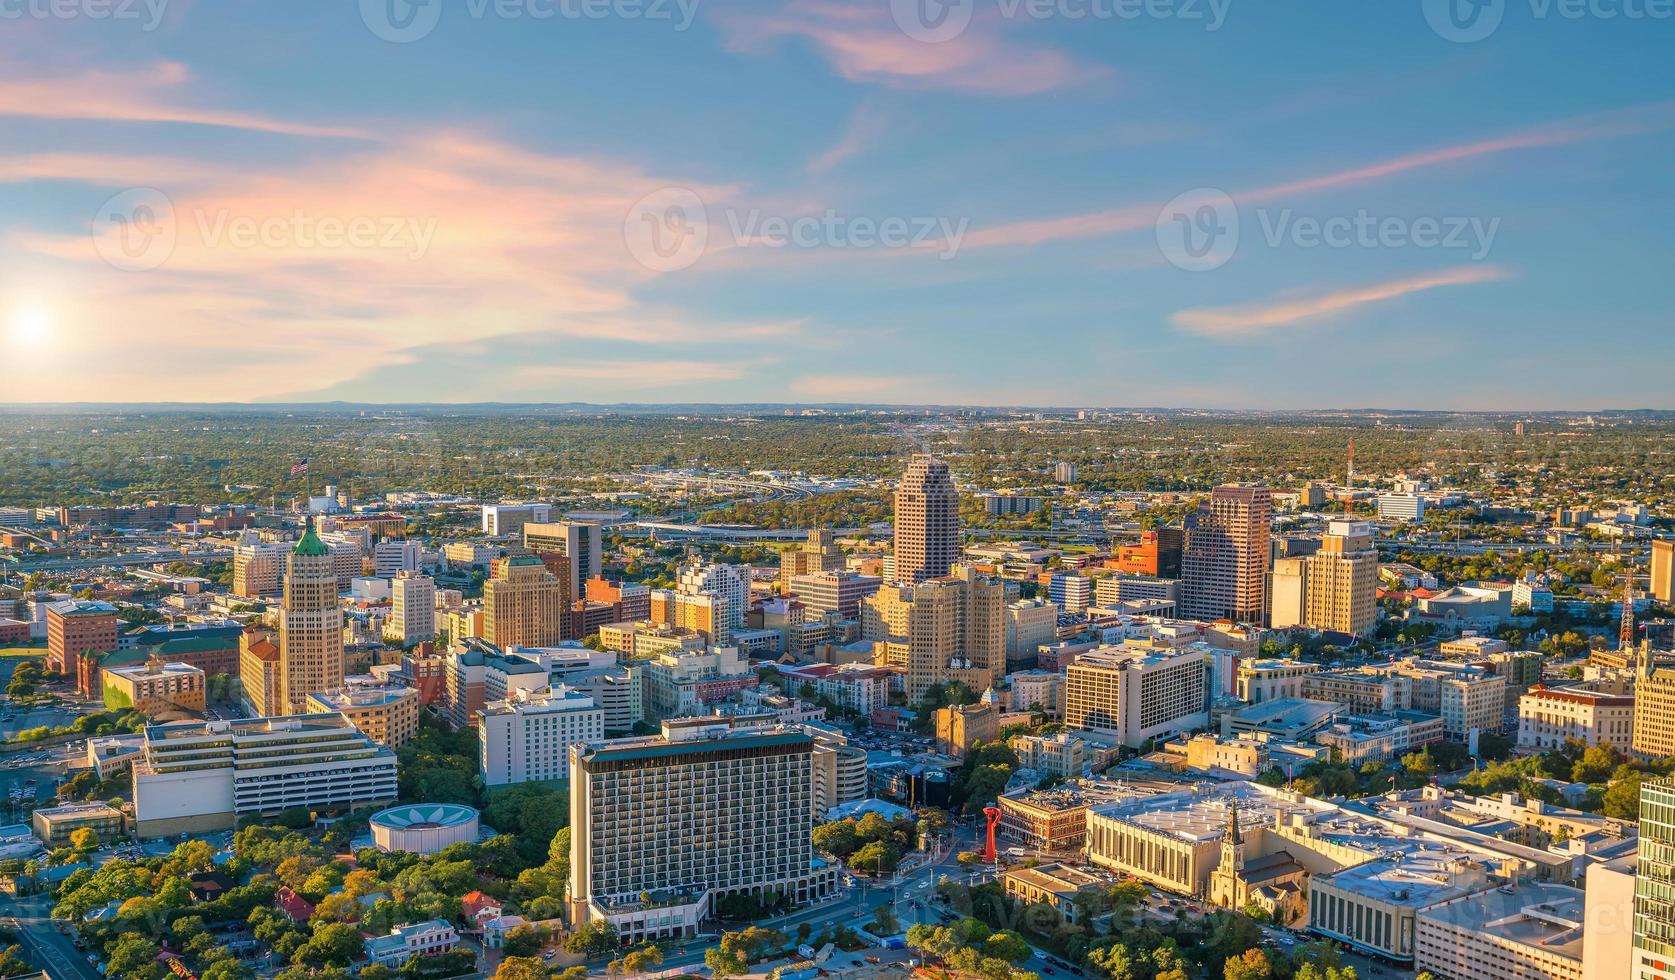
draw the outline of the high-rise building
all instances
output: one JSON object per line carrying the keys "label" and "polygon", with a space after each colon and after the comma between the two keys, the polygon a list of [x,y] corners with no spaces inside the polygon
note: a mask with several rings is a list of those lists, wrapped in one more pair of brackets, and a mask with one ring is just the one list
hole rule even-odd
{"label": "high-rise building", "polygon": [[1638,863],[1636,868],[1633,926],[1632,980],[1670,980],[1675,977],[1675,805],[1675,779],[1667,778],[1644,781],[1640,787]]}
{"label": "high-rise building", "polygon": [[1170,579],[1180,578],[1185,532],[1180,528],[1160,528],[1142,532],[1140,542],[1134,545],[1119,545],[1105,566],[1127,573]]}
{"label": "high-rise building", "polygon": [[403,647],[434,639],[436,633],[434,580],[418,572],[406,571],[398,574],[392,579],[392,604],[390,629]]}
{"label": "high-rise building", "polygon": [[932,686],[959,682],[978,694],[995,685],[1005,671],[1006,586],[997,579],[978,575],[968,567],[957,566],[951,575],[912,584],[905,581],[887,585],[861,603],[862,638],[873,643],[875,663],[906,668],[908,700],[917,703]]}
{"label": "high-rise building", "polygon": [[878,591],[883,583],[882,578],[838,570],[827,570],[794,576],[790,581],[789,587],[806,609],[806,617],[813,620],[832,612],[847,619],[858,618],[861,601]]}
{"label": "high-rise building", "polygon": [[1643,647],[1638,654],[1636,668],[1638,674],[1634,688],[1634,719],[1632,735],[1632,746],[1635,753],[1643,757],[1666,757],[1675,754],[1675,670],[1654,667],[1650,649]]}
{"label": "high-rise building", "polygon": [[308,699],[310,713],[336,712],[374,741],[393,749],[401,747],[416,734],[420,712],[420,695],[418,689],[401,684],[380,680],[368,674],[346,678],[343,688],[337,690],[312,693]]}
{"label": "high-rise building", "polygon": [[523,526],[524,546],[538,555],[558,555],[566,559],[568,570],[567,597],[572,600],[584,596],[586,583],[602,574],[603,560],[602,528],[599,524],[574,521],[561,521],[550,523],[530,523]]}
{"label": "high-rise building", "polygon": [[[72,676],[78,676],[78,661],[85,655],[106,653],[118,649],[118,618],[116,608],[109,603],[95,600],[68,599],[48,604],[46,614],[47,646],[47,665],[50,670]],[[98,690],[89,683],[77,685],[92,697]]]}
{"label": "high-rise building", "polygon": [[1200,620],[1228,619],[1246,623],[1260,623],[1266,614],[1265,587],[1270,562],[1271,492],[1267,487],[1239,484],[1219,485],[1193,515],[1189,515],[1183,559],[1182,617]]}
{"label": "high-rise building", "polygon": [[379,577],[392,578],[404,572],[416,572],[421,568],[422,549],[419,542],[401,539],[386,539],[378,542],[373,546],[374,574]]}
{"label": "high-rise building", "polygon": [[1268,579],[1268,600],[1270,605],[1267,625],[1276,630],[1289,629],[1305,625],[1307,615],[1307,591],[1309,560],[1305,557],[1279,558],[1273,561]]}
{"label": "high-rise building", "polygon": [[269,717],[287,714],[288,706],[284,699],[280,650],[271,631],[261,628],[251,628],[241,634],[239,645],[239,674],[243,700],[247,711],[255,717]]}
{"label": "high-rise building", "polygon": [[572,745],[603,739],[605,711],[588,695],[562,685],[533,692],[518,692],[506,700],[485,702],[478,721],[481,771],[486,785],[495,786],[526,782],[568,779],[569,772],[569,750]]}
{"label": "high-rise building", "polygon": [[912,584],[947,575],[959,557],[959,515],[958,494],[946,463],[921,453],[912,457],[895,494],[894,505],[894,544],[895,572],[892,580]]}
{"label": "high-rise building", "polygon": [[[725,896],[779,894],[798,905],[828,897],[835,889],[835,869],[815,859],[811,839],[815,786],[812,757],[816,740],[804,730],[781,728],[735,728],[726,718],[708,717],[664,722],[660,736],[595,742],[572,747],[570,757],[572,850],[569,894],[571,927],[587,922],[608,922],[624,941],[633,943],[696,935],[701,921],[713,914],[715,901]],[[660,897],[654,904],[641,898],[649,893]]]}
{"label": "high-rise building", "polygon": [[1058,607],[1044,598],[1021,600],[1008,604],[1005,611],[1005,654],[1007,671],[1036,666],[1039,645],[1053,642],[1056,638]]}
{"label": "high-rise building", "polygon": [[1378,580],[1378,554],[1374,546],[1372,525],[1363,521],[1331,521],[1320,550],[1307,558],[1305,625],[1313,629],[1360,635],[1371,629],[1376,621],[1376,592]]}
{"label": "high-rise building", "polygon": [[278,595],[281,591],[281,572],[284,550],[281,545],[260,541],[252,530],[245,529],[234,551],[232,593],[246,598],[263,598]]}
{"label": "high-rise building", "polygon": [[552,505],[543,503],[509,504],[482,504],[482,530],[484,534],[496,537],[515,533],[529,523],[546,523],[550,518]]}
{"label": "high-rise building", "polygon": [[1085,576],[1074,573],[1057,573],[1051,575],[1048,582],[1048,596],[1056,607],[1068,613],[1080,613],[1087,610],[1093,593],[1093,580]]}
{"label": "high-rise building", "polygon": [[343,617],[339,602],[339,581],[332,550],[317,536],[311,523],[289,557],[280,612],[278,635],[281,699],[287,714],[304,714],[309,694],[341,687],[345,675]]}
{"label": "high-rise building", "polygon": [[[712,644],[730,644],[733,634],[743,630],[750,602],[748,571],[723,564],[700,564],[681,567],[678,573],[676,594],[678,607],[688,597],[714,597],[722,602],[712,609],[709,618],[714,624],[712,628],[704,630],[710,634]],[[675,625],[703,629],[688,622],[677,622]]]}
{"label": "high-rise building", "polygon": [[833,534],[829,529],[814,529],[809,532],[807,541],[801,546],[781,553],[779,581],[782,593],[791,591],[794,577],[822,572],[842,570],[845,566],[845,560],[842,550],[835,545]]}
{"label": "high-rise building", "polygon": [[1665,539],[1655,539],[1651,543],[1650,592],[1653,598],[1666,604],[1675,603],[1675,540]]}
{"label": "high-rise building", "polygon": [[1065,682],[1065,727],[1083,731],[1135,748],[1158,736],[1202,728],[1208,724],[1209,665],[1203,649],[1129,650],[1111,647],[1087,652],[1068,667]]}
{"label": "high-rise building", "polygon": [[503,648],[513,646],[543,647],[556,645],[561,639],[562,614],[564,609],[565,586],[536,556],[518,555],[499,561],[493,575],[484,585],[484,639]]}

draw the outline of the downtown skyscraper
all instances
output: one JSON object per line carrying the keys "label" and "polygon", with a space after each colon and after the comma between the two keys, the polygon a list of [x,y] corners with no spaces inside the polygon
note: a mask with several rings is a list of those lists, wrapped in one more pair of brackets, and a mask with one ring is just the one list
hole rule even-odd
{"label": "downtown skyscraper", "polygon": [[275,699],[293,714],[306,713],[308,695],[342,687],[345,671],[342,612],[338,600],[338,579],[332,550],[320,539],[311,523],[288,557],[278,631],[280,697]]}
{"label": "downtown skyscraper", "polygon": [[1187,520],[1181,610],[1184,618],[1202,620],[1230,619],[1237,622],[1262,624],[1266,611],[1266,577],[1269,571],[1272,504],[1270,488],[1245,484],[1228,484],[1216,487],[1209,498]]}
{"label": "downtown skyscraper", "polygon": [[911,585],[948,575],[959,557],[959,513],[958,494],[946,463],[926,454],[913,456],[896,491],[894,501],[894,581]]}

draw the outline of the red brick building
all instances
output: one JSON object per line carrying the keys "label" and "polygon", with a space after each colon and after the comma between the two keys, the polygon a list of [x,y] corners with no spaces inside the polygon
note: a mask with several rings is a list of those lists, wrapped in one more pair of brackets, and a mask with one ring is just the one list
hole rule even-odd
{"label": "red brick building", "polygon": [[109,603],[87,600],[72,599],[50,604],[47,611],[47,629],[48,641],[47,664],[50,670],[69,675],[77,674],[77,661],[82,654],[115,651],[118,647],[118,620],[116,608]]}

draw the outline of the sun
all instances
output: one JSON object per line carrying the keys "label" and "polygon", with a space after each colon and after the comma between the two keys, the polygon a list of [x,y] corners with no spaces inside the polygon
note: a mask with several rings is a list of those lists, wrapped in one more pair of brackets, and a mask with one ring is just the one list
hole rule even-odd
{"label": "sun", "polygon": [[47,311],[38,307],[25,307],[15,310],[10,316],[8,326],[8,335],[14,343],[24,347],[35,348],[45,347],[50,341],[54,332],[53,319]]}

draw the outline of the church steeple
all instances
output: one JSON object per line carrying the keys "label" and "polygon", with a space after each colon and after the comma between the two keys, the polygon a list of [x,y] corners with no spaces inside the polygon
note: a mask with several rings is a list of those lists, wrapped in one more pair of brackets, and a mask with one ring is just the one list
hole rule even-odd
{"label": "church steeple", "polygon": [[1237,798],[1230,798],[1228,808],[1228,824],[1222,836],[1221,847],[1221,864],[1224,869],[1234,872],[1242,872],[1244,865],[1243,840],[1238,818]]}

